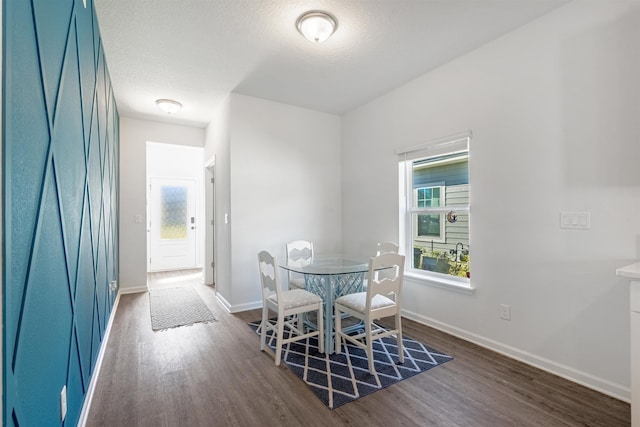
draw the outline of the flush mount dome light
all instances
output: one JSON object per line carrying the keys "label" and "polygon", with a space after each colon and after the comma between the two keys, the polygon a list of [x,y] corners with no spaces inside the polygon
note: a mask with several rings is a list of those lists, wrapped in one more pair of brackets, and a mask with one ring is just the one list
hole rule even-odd
{"label": "flush mount dome light", "polygon": [[337,27],[337,20],[332,16],[325,12],[317,11],[310,11],[300,16],[296,22],[296,27],[301,34],[310,41],[314,43],[319,43],[324,41],[330,37],[335,31]]}
{"label": "flush mount dome light", "polygon": [[157,99],[156,102],[157,106],[162,110],[169,114],[171,114],[175,113],[181,109],[182,108],[182,104],[176,101],[168,99]]}

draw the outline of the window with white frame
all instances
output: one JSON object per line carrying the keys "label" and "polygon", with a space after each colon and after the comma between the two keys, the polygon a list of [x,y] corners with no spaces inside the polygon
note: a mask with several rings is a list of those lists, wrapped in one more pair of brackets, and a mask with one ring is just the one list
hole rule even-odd
{"label": "window with white frame", "polygon": [[416,275],[421,275],[432,280],[444,279],[448,282],[454,281],[463,286],[470,286],[469,192],[469,134],[397,151],[400,155],[401,189],[401,233],[404,238],[403,244],[407,258],[407,270]]}

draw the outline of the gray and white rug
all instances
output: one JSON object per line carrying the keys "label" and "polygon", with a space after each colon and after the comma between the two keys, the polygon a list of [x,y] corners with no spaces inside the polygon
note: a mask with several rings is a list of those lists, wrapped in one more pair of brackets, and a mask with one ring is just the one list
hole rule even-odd
{"label": "gray and white rug", "polygon": [[[340,354],[320,354],[318,350],[316,337],[309,338],[305,341],[293,342],[283,346],[282,359],[288,368],[307,384],[320,400],[333,409],[438,366],[454,358],[403,334],[405,360],[403,364],[398,363],[397,352],[397,342],[394,336],[374,341],[374,353],[376,376],[368,373],[368,359],[363,349],[348,343]],[[267,344],[275,352],[275,339],[270,330],[267,334]],[[258,334],[260,321],[248,323]]]}
{"label": "gray and white rug", "polygon": [[189,286],[182,287],[154,290],[149,291],[150,312],[152,328],[155,331],[190,325],[197,323],[205,323],[217,321],[216,317],[212,313],[198,294],[196,290]]}

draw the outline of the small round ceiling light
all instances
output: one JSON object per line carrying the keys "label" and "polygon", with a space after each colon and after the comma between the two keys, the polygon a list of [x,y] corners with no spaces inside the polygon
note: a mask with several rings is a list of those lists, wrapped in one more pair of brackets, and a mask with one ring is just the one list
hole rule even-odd
{"label": "small round ceiling light", "polygon": [[182,104],[176,101],[168,99],[157,99],[156,102],[157,106],[162,110],[167,113],[170,114],[176,113],[178,111],[182,108]]}
{"label": "small round ceiling light", "polygon": [[320,11],[311,11],[305,13],[298,18],[296,22],[296,27],[301,34],[310,41],[314,43],[320,43],[328,39],[335,31],[337,27],[337,20],[328,13]]}

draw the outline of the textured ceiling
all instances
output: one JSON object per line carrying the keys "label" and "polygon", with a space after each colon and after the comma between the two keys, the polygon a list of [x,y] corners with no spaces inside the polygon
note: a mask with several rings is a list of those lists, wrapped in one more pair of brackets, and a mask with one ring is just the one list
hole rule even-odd
{"label": "textured ceiling", "polygon": [[[569,0],[173,0],[94,0],[115,95],[121,115],[204,127],[211,121],[219,104],[230,92],[234,92],[335,114],[345,113],[564,4]],[[295,22],[298,16],[309,10],[326,10],[338,19],[338,29],[327,42],[317,45],[310,43],[296,31]],[[185,105],[181,111],[170,116],[158,109],[153,102],[159,98],[173,98]]]}

